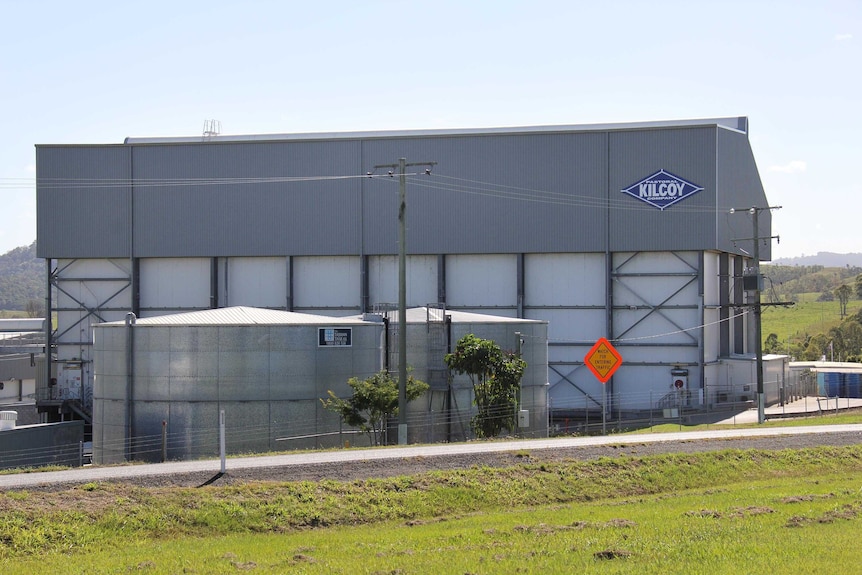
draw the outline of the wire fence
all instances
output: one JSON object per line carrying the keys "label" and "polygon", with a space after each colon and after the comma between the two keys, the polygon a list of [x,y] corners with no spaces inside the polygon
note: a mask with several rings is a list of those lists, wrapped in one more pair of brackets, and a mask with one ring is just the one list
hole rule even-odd
{"label": "wire fence", "polygon": [[[0,453],[0,469],[36,468],[48,466],[79,467],[89,462],[89,455],[87,445],[81,441],[48,447],[38,447],[14,449],[3,449]],[[0,431],[1,434],[7,431]]]}
{"label": "wire fence", "polygon": [[[647,394],[650,407],[639,409],[631,407],[638,397],[607,395],[605,408],[598,402],[586,398],[582,401],[550,406],[539,414],[547,419],[547,426],[539,419],[533,419],[531,427],[518,428],[518,414],[509,409],[493,412],[489,415],[513,427],[503,435],[525,438],[536,438],[565,435],[594,435],[623,432],[668,423],[684,426],[700,424],[733,425],[753,423],[751,412],[757,408],[754,401],[729,402],[701,401],[701,394],[679,393],[674,395]],[[48,465],[78,466],[92,462],[111,463],[129,461],[153,462],[217,458],[220,454],[220,423],[217,419],[200,425],[173,427],[164,422],[157,433],[139,433],[125,425],[98,424],[93,427],[94,442],[78,442],[55,446],[0,450],[0,469],[37,467]],[[378,443],[371,434],[337,423],[327,426],[313,416],[303,421],[250,423],[233,417],[228,409],[225,418],[226,452],[232,456],[326,448],[369,447]],[[408,414],[407,424],[410,443],[451,443],[475,440],[469,421],[477,414],[475,409],[424,412]],[[815,417],[837,412],[860,404],[850,398],[827,398],[814,395],[796,395],[787,390],[788,402],[769,406],[770,417]],[[398,442],[398,421],[392,418],[384,427],[379,443],[391,445]]]}

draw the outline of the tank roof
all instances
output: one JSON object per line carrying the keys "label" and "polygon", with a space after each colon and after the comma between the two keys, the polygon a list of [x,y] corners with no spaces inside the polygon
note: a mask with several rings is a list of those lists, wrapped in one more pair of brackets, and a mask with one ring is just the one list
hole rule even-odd
{"label": "tank roof", "polygon": [[[373,323],[357,317],[332,317],[260,308],[240,306],[205,310],[135,319],[135,326],[202,326],[206,325],[221,326],[276,325],[357,325]],[[99,324],[99,326],[125,326],[126,322],[123,320]]]}

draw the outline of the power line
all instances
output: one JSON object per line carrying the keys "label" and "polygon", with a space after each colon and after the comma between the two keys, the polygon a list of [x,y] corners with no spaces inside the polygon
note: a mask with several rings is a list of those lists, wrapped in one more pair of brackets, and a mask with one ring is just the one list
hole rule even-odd
{"label": "power line", "polygon": [[[415,179],[415,185],[418,187],[505,199],[578,207],[603,209],[608,208],[620,211],[632,211],[655,212],[656,208],[648,205],[635,203],[629,198],[600,197],[548,191],[535,188],[519,187],[441,175],[435,173],[434,180]],[[712,214],[719,213],[726,213],[727,209],[708,206],[676,204],[673,212],[700,213]],[[444,179],[452,181],[439,181],[439,179]]]}
{"label": "power line", "polygon": [[[654,207],[633,202],[629,199],[558,192],[537,188],[514,186],[435,173],[433,179],[418,178],[425,173],[404,173],[415,187],[508,200],[595,209],[612,209],[619,211],[654,212]],[[387,174],[366,174],[351,175],[287,176],[257,177],[193,178],[116,178],[112,179],[98,178],[38,178],[38,188],[47,190],[56,189],[69,190],[133,186],[137,188],[171,187],[263,185],[270,184],[356,180],[361,178],[390,179]],[[31,190],[37,186],[36,178],[0,178],[0,189]],[[675,213],[727,213],[727,208],[684,204],[678,204],[673,207]]]}
{"label": "power line", "polygon": [[652,339],[685,333],[720,324],[746,315],[749,311],[745,310],[728,317],[712,322],[702,324],[688,328],[681,329],[665,333],[652,335],[626,338],[612,339],[609,341],[625,343],[624,342]]}

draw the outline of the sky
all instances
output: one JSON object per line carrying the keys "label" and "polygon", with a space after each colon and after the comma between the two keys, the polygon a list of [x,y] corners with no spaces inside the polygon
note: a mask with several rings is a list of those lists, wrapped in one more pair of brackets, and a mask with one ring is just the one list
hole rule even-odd
{"label": "sky", "polygon": [[773,214],[773,259],[829,252],[862,252],[862,177],[855,172],[862,160],[862,0],[760,1],[473,0],[401,1],[186,0],[135,2],[106,1],[0,0],[0,254],[36,239],[35,148],[37,144],[121,144],[125,137],[198,136],[209,119],[219,120],[223,135],[587,124],[743,116],[749,117],[750,141],[770,206],[782,206]]}

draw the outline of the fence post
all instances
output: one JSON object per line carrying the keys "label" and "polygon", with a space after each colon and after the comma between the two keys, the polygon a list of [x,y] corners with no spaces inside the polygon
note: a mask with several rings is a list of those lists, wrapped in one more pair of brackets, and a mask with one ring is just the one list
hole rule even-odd
{"label": "fence post", "polygon": [[[589,432],[589,413],[588,396],[584,395],[585,425],[585,430],[588,435]],[[568,424],[567,427],[568,429]]]}
{"label": "fence post", "polygon": [[222,409],[219,414],[219,444],[221,464],[220,471],[223,475],[226,471],[226,453],[225,430],[225,411]]}
{"label": "fence post", "polygon": [[652,432],[653,422],[653,392],[654,391],[650,390],[649,395],[649,425]]}
{"label": "fence post", "polygon": [[164,464],[167,458],[167,436],[166,429],[167,423],[165,419],[162,422],[161,443],[162,447],[161,456],[161,460]]}

